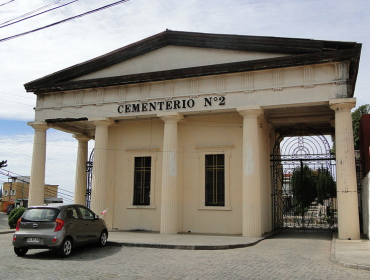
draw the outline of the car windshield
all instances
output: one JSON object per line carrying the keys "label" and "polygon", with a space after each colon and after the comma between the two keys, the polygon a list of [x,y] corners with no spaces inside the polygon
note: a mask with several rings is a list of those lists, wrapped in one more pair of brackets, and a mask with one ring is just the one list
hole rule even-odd
{"label": "car windshield", "polygon": [[28,222],[26,221],[33,222],[53,222],[59,214],[60,210],[52,208],[30,208],[32,209],[27,209],[24,213],[22,220]]}

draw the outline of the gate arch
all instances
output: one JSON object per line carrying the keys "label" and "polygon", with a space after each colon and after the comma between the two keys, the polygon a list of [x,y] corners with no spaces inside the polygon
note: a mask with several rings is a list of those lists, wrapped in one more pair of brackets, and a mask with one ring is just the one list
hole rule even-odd
{"label": "gate arch", "polygon": [[[273,228],[295,228],[300,229],[304,228],[317,229],[337,229],[337,223],[336,190],[335,185],[335,157],[331,150],[328,140],[318,131],[303,124],[297,124],[297,125],[281,134],[276,140],[271,157],[272,176],[273,216]],[[323,183],[327,179],[328,183]]]}

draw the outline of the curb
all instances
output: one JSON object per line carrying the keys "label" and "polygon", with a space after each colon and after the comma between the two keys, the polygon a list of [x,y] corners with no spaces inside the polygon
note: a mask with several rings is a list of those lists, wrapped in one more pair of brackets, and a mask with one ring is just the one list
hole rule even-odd
{"label": "curb", "polygon": [[[261,239],[251,243],[242,244],[222,245],[182,245],[162,244],[158,244],[138,243],[116,242],[123,246],[130,247],[154,248],[165,249],[191,250],[221,250],[232,249],[243,248],[253,246],[265,239],[266,238],[261,238]],[[113,242],[115,241],[110,241]]]}
{"label": "curb", "polygon": [[264,240],[269,238],[275,235],[281,231],[273,231],[260,238],[260,239],[253,242],[247,243],[234,244],[226,245],[184,245],[162,244],[139,243],[122,242],[116,241],[111,241],[109,242],[120,244],[118,245],[129,247],[153,248],[164,249],[190,250],[222,250],[242,248],[249,247],[253,246]]}
{"label": "curb", "polygon": [[14,230],[0,230],[0,234],[14,233],[16,231]]}
{"label": "curb", "polygon": [[336,242],[337,238],[336,234],[333,234],[331,250],[330,261],[333,263],[343,267],[370,271],[370,266],[368,265],[363,265],[359,264],[349,263],[342,261],[339,260],[335,258],[336,246]]}

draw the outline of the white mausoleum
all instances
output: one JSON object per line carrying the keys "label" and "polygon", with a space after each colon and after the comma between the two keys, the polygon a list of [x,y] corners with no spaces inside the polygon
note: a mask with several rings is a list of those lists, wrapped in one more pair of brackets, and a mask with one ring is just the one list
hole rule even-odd
{"label": "white mausoleum", "polygon": [[339,239],[359,239],[360,235],[356,178],[352,133],[351,110],[355,105],[354,93],[362,44],[357,43],[284,38],[212,34],[166,31],[106,54],[25,84],[26,90],[37,95],[34,121],[29,123],[35,130],[29,201],[30,205],[43,204],[47,129],[54,128],[71,134],[79,142],[75,184],[75,202],[85,204],[88,150],[88,140],[95,139],[91,201],[91,208],[97,213],[108,208],[105,218],[109,228],[123,230],[148,230],[168,234],[184,232],[231,234],[239,234],[249,237],[259,237],[275,228],[274,218],[279,217],[274,204],[270,156],[276,141],[284,132],[300,124],[335,138]]}

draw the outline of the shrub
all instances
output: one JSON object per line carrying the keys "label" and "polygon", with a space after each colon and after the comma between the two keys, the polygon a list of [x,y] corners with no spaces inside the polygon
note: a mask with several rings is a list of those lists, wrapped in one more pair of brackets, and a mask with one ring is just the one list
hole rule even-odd
{"label": "shrub", "polygon": [[11,229],[14,229],[19,218],[22,216],[26,209],[23,207],[19,207],[14,209],[10,212],[8,219],[8,224]]}

